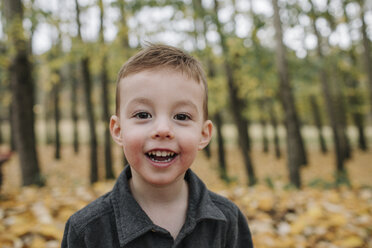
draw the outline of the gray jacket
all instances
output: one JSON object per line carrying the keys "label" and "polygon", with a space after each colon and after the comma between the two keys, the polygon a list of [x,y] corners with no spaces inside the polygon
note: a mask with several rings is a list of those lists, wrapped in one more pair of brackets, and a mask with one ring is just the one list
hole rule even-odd
{"label": "gray jacket", "polygon": [[250,231],[246,219],[237,206],[226,198],[209,191],[201,180],[189,169],[186,173],[185,178],[188,182],[189,188],[189,200],[186,221],[175,241],[168,231],[154,224],[134,199],[130,191],[128,180],[131,176],[131,171],[128,165],[119,177],[112,191],[102,196],[71,216],[66,224],[61,248],[120,248],[145,248],[149,247],[160,248],[179,248],[183,247],[202,248],[249,248],[253,247]]}

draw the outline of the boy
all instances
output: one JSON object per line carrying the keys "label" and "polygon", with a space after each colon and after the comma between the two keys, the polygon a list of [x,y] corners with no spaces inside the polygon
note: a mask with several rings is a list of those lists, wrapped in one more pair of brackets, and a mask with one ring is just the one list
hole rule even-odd
{"label": "boy", "polygon": [[129,164],[120,175],[113,190],[71,216],[66,225],[61,247],[112,247],[139,248],[154,247],[158,248],[173,247],[213,248],[226,247],[253,248],[250,232],[245,218],[236,205],[228,200],[209,191],[201,181],[189,168],[195,159],[197,152],[205,147],[210,141],[212,133],[212,123],[207,116],[207,83],[200,63],[194,58],[180,50],[169,46],[151,44],[128,60],[120,70],[117,81],[116,104],[116,114],[110,119],[110,129],[112,137],[117,144],[122,147]]}

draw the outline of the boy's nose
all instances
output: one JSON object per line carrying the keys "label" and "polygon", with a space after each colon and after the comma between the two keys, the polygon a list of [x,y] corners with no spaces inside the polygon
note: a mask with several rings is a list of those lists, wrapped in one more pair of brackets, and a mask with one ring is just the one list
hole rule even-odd
{"label": "boy's nose", "polygon": [[174,137],[174,133],[172,130],[171,125],[169,122],[169,120],[159,119],[156,123],[156,125],[152,133],[151,137],[155,139],[173,139]]}

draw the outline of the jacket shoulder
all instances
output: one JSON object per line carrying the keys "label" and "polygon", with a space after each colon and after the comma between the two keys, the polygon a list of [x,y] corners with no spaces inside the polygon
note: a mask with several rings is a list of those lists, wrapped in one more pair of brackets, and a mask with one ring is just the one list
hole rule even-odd
{"label": "jacket shoulder", "polygon": [[209,195],[214,204],[226,215],[227,213],[230,217],[230,215],[235,215],[236,217],[239,211],[240,211],[237,205],[230,200],[225,197],[211,191],[208,191]]}
{"label": "jacket shoulder", "polygon": [[227,237],[228,243],[227,247],[236,247],[253,248],[252,236],[251,235],[250,230],[248,226],[247,220],[245,216],[235,203],[224,197],[215,193],[210,192],[210,196],[215,205],[216,205],[225,216],[228,222],[228,227],[229,225]]}
{"label": "jacket shoulder", "polygon": [[95,220],[111,213],[113,210],[110,199],[111,193],[112,192],[109,192],[104,195],[98,198],[83,208],[79,210],[70,217],[69,221],[70,223],[78,234],[85,229],[85,227]]}

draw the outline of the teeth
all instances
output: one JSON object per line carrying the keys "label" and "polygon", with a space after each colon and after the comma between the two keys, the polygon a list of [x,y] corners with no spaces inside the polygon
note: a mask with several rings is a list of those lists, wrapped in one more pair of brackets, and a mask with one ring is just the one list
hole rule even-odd
{"label": "teeth", "polygon": [[175,153],[174,152],[160,151],[152,151],[148,152],[149,157],[150,156],[165,157],[174,156]]}
{"label": "teeth", "polygon": [[[173,159],[169,158],[160,162],[166,162],[164,163],[169,162]],[[151,158],[152,161],[157,162],[158,162],[155,158]]]}

